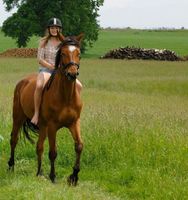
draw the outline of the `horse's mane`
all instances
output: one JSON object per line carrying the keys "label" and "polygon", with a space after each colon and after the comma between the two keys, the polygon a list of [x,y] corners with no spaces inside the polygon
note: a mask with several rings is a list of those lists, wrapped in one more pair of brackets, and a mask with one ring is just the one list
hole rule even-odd
{"label": "horse's mane", "polygon": [[55,68],[57,69],[60,63],[61,52],[61,48],[68,45],[73,45],[79,48],[80,48],[80,44],[79,41],[77,41],[75,36],[70,36],[68,37],[67,37],[59,44],[57,48],[58,48],[58,50],[56,54],[55,63]]}

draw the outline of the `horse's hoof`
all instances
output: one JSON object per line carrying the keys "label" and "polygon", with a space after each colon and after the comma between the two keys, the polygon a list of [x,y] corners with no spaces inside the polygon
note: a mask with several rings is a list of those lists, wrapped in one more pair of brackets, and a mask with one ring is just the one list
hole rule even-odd
{"label": "horse's hoof", "polygon": [[14,166],[9,166],[7,170],[7,171],[12,172],[14,172]]}
{"label": "horse's hoof", "polygon": [[78,176],[76,176],[72,174],[67,178],[68,185],[71,186],[76,186],[78,181]]}
{"label": "horse's hoof", "polygon": [[39,170],[41,171],[37,172],[36,176],[43,176],[43,170]]}
{"label": "horse's hoof", "polygon": [[12,171],[13,173],[14,169],[14,161],[10,160],[8,162],[8,171]]}
{"label": "horse's hoof", "polygon": [[49,177],[52,183],[55,183],[55,180],[56,176],[54,175],[49,175]]}

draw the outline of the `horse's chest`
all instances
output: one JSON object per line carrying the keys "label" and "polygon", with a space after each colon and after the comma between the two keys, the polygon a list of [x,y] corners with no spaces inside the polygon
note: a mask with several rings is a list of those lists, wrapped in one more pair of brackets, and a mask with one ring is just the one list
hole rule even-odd
{"label": "horse's chest", "polygon": [[75,109],[71,108],[65,108],[63,109],[59,112],[57,120],[58,122],[63,124],[66,125],[73,123],[79,116],[78,117],[78,113]]}
{"label": "horse's chest", "polygon": [[52,102],[54,103],[43,104],[42,109],[43,119],[47,122],[52,121],[57,124],[58,127],[69,126],[77,120],[80,116],[80,115],[82,104],[76,104],[74,101],[74,104],[66,105],[68,104],[62,104],[58,102]]}

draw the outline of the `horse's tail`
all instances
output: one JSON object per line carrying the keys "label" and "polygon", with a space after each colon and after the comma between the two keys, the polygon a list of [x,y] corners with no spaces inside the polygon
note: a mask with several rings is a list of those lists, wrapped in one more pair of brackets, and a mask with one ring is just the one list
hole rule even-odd
{"label": "horse's tail", "polygon": [[36,135],[38,136],[38,131],[34,129],[33,128],[30,123],[30,119],[26,119],[26,120],[23,124],[23,130],[24,136],[31,142],[29,143],[35,144],[34,140],[33,139],[29,133],[29,130],[31,130],[33,134],[33,135],[37,136]]}

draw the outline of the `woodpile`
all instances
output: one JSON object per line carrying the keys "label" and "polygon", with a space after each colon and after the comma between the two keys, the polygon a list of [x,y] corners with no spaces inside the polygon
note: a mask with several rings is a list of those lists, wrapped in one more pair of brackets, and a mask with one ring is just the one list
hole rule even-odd
{"label": "woodpile", "polygon": [[188,55],[187,55],[182,58],[184,61],[188,61]]}
{"label": "woodpile", "polygon": [[173,51],[168,50],[164,49],[165,50],[153,49],[145,49],[143,48],[129,47],[128,46],[124,48],[122,47],[118,49],[115,49],[111,50],[108,52],[103,56],[101,56],[101,58],[105,58],[122,59],[137,59],[152,60],[156,60],[173,61],[178,61],[182,60],[182,58],[176,55],[177,54]]}
{"label": "woodpile", "polygon": [[0,53],[0,57],[36,57],[37,55],[37,48],[12,48],[14,49],[9,49],[4,52]]}

